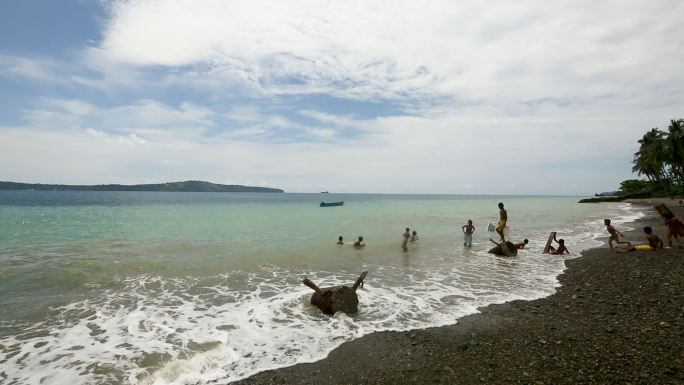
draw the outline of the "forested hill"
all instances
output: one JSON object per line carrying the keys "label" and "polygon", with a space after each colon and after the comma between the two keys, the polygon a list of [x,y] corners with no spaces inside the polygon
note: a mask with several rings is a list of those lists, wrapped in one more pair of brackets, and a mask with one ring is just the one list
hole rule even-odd
{"label": "forested hill", "polygon": [[39,190],[62,191],[143,191],[178,192],[260,192],[281,193],[285,192],[280,189],[261,187],[256,187],[237,185],[226,185],[218,184],[202,181],[189,181],[154,184],[124,185],[115,184],[101,185],[71,185],[49,184],[37,184],[10,182],[4,182],[0,181],[0,190]]}

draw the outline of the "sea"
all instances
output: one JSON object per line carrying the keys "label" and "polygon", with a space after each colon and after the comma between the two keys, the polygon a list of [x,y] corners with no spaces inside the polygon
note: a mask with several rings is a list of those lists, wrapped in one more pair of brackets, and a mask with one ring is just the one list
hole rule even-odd
{"label": "sea", "polygon": [[[610,218],[619,230],[642,215],[639,207],[624,203],[577,204],[579,197],[540,196],[413,195],[353,194],[0,191],[0,384],[156,384],[226,384],[265,370],[320,360],[343,343],[377,331],[403,331],[448,325],[486,305],[548,296],[554,292],[566,258],[577,258],[582,250],[604,244],[607,239],[602,219]],[[362,271],[369,271],[363,288],[358,289],[359,311],[355,314],[324,315],[309,303],[313,291],[301,283],[306,276],[321,287],[352,285]],[[498,220],[498,202],[503,202],[509,214],[507,237],[514,242],[529,239],[528,247],[511,259],[486,253],[497,235],[487,228]],[[571,255],[561,257],[541,254],[551,230],[565,240]],[[400,246],[405,227],[418,231],[419,239],[405,253]],[[464,248],[462,227],[470,218],[476,227],[472,248]],[[319,207],[319,201],[345,201],[342,207]],[[366,246],[357,250],[351,243],[362,235]],[[336,245],[338,236],[344,236],[345,245]]]}

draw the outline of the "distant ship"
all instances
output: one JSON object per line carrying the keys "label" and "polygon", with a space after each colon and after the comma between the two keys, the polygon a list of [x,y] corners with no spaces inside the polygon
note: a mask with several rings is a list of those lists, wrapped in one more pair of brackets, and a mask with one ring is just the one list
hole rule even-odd
{"label": "distant ship", "polygon": [[328,191],[323,191],[320,193],[324,194],[328,194],[330,192]]}

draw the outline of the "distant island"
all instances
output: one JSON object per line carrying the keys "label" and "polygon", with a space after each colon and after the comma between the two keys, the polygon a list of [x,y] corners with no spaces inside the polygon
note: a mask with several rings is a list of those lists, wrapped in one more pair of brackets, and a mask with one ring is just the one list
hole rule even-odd
{"label": "distant island", "polygon": [[0,190],[32,190],[55,191],[147,191],[170,192],[254,192],[277,193],[284,193],[282,189],[236,185],[225,185],[212,183],[204,181],[189,181],[154,184],[122,185],[118,184],[96,185],[72,185],[50,184],[37,184],[0,181]]}

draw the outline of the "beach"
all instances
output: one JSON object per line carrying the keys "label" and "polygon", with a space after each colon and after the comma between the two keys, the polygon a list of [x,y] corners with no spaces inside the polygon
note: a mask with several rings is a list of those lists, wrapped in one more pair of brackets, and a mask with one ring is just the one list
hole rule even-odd
{"label": "beach", "polygon": [[[503,198],[509,211],[509,237],[515,241],[528,238],[531,243],[514,258],[503,258],[487,253],[493,233],[486,230],[488,221],[498,217],[497,200],[489,196],[427,195],[327,194],[331,200],[345,200],[343,207],[321,208],[319,194],[88,192],[36,191],[16,193],[0,191],[0,214],[6,221],[5,231],[0,232],[0,346],[0,382],[11,384],[226,384],[244,379],[245,383],[331,383],[470,382],[500,383],[509,372],[526,381],[523,373],[545,382],[554,362],[556,376],[568,377],[562,369],[585,361],[560,355],[563,351],[602,359],[606,355],[576,349],[570,336],[592,347],[591,333],[573,327],[591,327],[606,310],[583,309],[610,290],[601,286],[607,275],[617,294],[607,294],[606,307],[616,297],[631,307],[639,297],[616,280],[620,267],[647,272],[647,268],[633,266],[636,254],[608,254],[578,259],[582,250],[603,245],[606,235],[603,218],[611,218],[618,229],[638,228],[644,210],[630,203],[577,204],[577,197],[512,196]],[[310,304],[311,289],[301,283],[304,276],[322,287],[352,284],[362,270],[370,272],[359,292],[359,313],[328,316]],[[552,257],[541,253],[551,229],[566,240],[571,255]],[[602,334],[609,325],[614,331],[606,337],[621,336],[629,321],[616,321],[619,316],[629,317],[631,310],[623,305],[598,328]],[[472,248],[464,248],[461,227],[470,218],[476,226]],[[402,252],[401,233],[409,226],[422,237]],[[659,262],[651,264],[655,275],[663,265],[666,270],[657,282],[679,270]],[[368,245],[360,250],[350,244],[356,235],[363,235]],[[602,260],[618,261],[616,266],[600,266]],[[649,328],[660,332],[659,322],[676,323],[656,320]],[[346,245],[336,245],[338,235],[345,235]],[[636,231],[628,238],[633,241],[644,237]],[[647,257],[668,259],[666,252]],[[650,223],[660,232],[659,219]],[[674,298],[656,293],[653,298]]]}
{"label": "beach", "polygon": [[[684,384],[684,250],[675,243],[675,248],[654,252],[613,253],[605,246],[584,251],[581,257],[566,261],[567,270],[558,277],[561,285],[551,296],[531,301],[514,301],[480,308],[480,313],[460,318],[455,325],[402,332],[377,332],[343,344],[321,361],[259,373],[236,383],[241,385],[274,384],[552,384]],[[650,225],[666,243],[666,230],[656,212],[650,208],[654,201],[631,201],[643,205],[647,215],[633,223],[633,230],[625,232],[629,241],[643,240],[642,226]],[[675,214],[681,217],[684,211],[668,201]]]}

